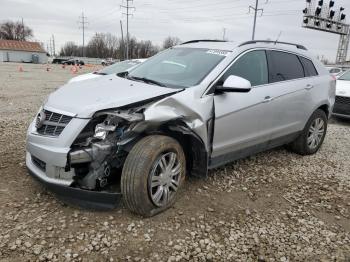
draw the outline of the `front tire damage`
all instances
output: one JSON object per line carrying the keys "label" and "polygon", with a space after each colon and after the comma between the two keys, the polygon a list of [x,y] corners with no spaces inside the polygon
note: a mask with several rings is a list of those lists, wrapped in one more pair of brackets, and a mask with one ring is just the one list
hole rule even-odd
{"label": "front tire damage", "polygon": [[[126,207],[132,212],[147,217],[153,216],[167,209],[173,205],[185,179],[186,165],[185,155],[181,146],[176,140],[170,137],[161,135],[152,135],[143,138],[134,146],[128,155],[124,164],[121,179],[121,190]],[[158,162],[161,161],[164,156],[164,163],[161,163],[158,171],[156,171]],[[173,175],[169,174],[168,177],[166,173],[172,170],[174,171]],[[174,182],[168,181],[173,177]],[[159,172],[156,175],[155,179],[155,172]]]}

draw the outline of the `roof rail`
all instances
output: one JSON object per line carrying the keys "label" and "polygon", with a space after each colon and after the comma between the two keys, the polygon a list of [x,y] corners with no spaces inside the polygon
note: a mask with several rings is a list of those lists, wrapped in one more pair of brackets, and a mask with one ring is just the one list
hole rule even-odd
{"label": "roof rail", "polygon": [[181,44],[181,45],[193,43],[204,42],[226,42],[228,41],[220,40],[216,40],[204,39],[202,40],[192,40],[182,43]]}
{"label": "roof rail", "polygon": [[273,41],[267,40],[251,40],[253,41],[248,41],[243,43],[239,45],[239,47],[250,44],[262,43],[266,43],[281,44],[296,46],[298,49],[307,50],[307,48],[302,45],[286,42]]}

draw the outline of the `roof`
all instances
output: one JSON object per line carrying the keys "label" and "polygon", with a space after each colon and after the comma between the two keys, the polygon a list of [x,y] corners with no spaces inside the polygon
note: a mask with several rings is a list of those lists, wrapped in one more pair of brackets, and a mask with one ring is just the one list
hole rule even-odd
{"label": "roof", "polygon": [[207,48],[212,49],[229,51],[233,51],[237,49],[243,50],[253,48],[275,48],[302,54],[308,54],[307,51],[296,47],[294,44],[290,45],[290,43],[277,42],[271,41],[272,42],[264,41],[253,41],[255,42],[250,41],[242,43],[233,42],[213,41],[207,41],[209,40],[202,41],[191,41],[182,45],[178,45],[177,47],[200,48]]}
{"label": "roof", "polygon": [[0,50],[13,50],[18,51],[37,52],[46,53],[46,52],[41,46],[38,42],[17,41],[15,41],[17,40],[0,40]]}

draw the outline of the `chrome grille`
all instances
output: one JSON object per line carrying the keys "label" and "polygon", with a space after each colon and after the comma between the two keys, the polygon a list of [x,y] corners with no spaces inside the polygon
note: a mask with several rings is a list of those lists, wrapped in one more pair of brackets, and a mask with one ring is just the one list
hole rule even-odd
{"label": "chrome grille", "polygon": [[346,115],[350,115],[350,99],[349,97],[337,96],[336,97],[335,104],[333,109],[333,113],[337,114]]}
{"label": "chrome grille", "polygon": [[37,124],[37,131],[39,134],[51,136],[59,136],[70,121],[71,121],[72,117],[57,113],[46,110],[43,111],[43,112],[45,116],[45,119],[42,124],[39,123],[41,119],[40,118],[40,112],[36,120]]}
{"label": "chrome grille", "polygon": [[344,104],[349,104],[350,106],[350,97],[336,96],[336,98],[335,103]]}

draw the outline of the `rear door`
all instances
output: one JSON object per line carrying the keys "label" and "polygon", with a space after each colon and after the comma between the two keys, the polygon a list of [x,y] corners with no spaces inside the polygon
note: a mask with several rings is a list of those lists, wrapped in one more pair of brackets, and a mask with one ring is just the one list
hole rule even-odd
{"label": "rear door", "polygon": [[271,140],[281,138],[287,135],[292,134],[303,129],[306,117],[309,114],[311,101],[311,97],[308,91],[314,87],[310,84],[305,76],[305,70],[299,56],[295,54],[283,51],[272,50],[268,50],[267,53],[269,68],[269,93],[271,97],[269,104],[271,111],[269,111],[273,116],[273,120],[271,123]]}

